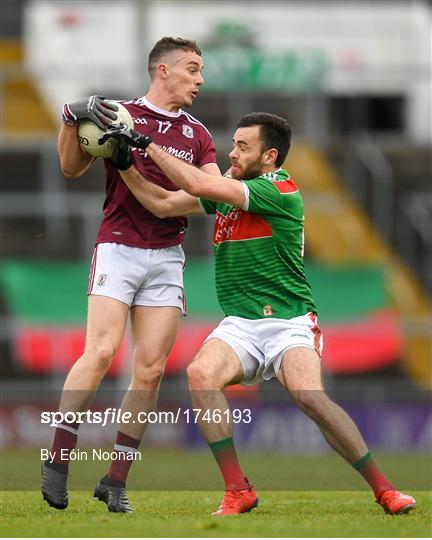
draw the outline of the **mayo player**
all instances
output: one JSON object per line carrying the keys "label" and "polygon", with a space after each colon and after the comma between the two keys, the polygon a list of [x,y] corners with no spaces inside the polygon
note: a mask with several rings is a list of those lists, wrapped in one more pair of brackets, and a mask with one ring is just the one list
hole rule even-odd
{"label": "mayo player", "polygon": [[[124,181],[142,204],[159,216],[174,216],[178,213],[204,213],[216,215],[213,237],[216,289],[219,302],[226,316],[208,337],[187,369],[188,379],[194,410],[207,411],[197,422],[213,454],[225,483],[225,492],[220,508],[213,514],[219,516],[248,512],[258,505],[257,493],[245,476],[236,452],[229,407],[223,392],[224,387],[240,383],[249,385],[276,377],[303,412],[317,424],[328,444],[356,470],[370,485],[377,501],[388,514],[407,513],[417,505],[414,498],[399,491],[380,470],[354,422],[344,410],[329,398],[323,386],[321,364],[322,336],[317,319],[317,312],[311,288],[305,273],[303,260],[304,232],[303,202],[299,189],[283,166],[291,144],[291,128],[285,119],[266,113],[251,113],[241,118],[233,137],[233,148],[229,155],[231,162],[231,178],[216,177],[176,160],[152,141],[152,136],[139,134],[126,126],[113,127],[100,139],[99,144],[111,136],[120,140],[113,159]],[[146,151],[159,166],[182,190],[169,193],[148,180],[134,167],[132,147]]]}

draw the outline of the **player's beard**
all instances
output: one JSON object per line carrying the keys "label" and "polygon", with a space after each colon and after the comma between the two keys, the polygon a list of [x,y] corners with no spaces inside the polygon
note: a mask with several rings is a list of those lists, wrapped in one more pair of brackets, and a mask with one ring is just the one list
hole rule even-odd
{"label": "player's beard", "polygon": [[239,180],[249,180],[257,177],[261,175],[262,173],[261,158],[258,158],[258,159],[251,163],[245,168],[243,172],[234,176],[233,177]]}

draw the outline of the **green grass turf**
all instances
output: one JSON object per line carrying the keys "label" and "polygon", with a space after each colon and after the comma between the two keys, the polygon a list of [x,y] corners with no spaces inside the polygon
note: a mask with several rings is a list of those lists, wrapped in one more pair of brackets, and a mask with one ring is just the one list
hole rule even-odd
{"label": "green grass turf", "polygon": [[[278,453],[269,451],[251,452],[241,450],[239,454],[242,467],[246,474],[260,490],[273,491],[281,490],[300,491],[357,491],[368,490],[368,486],[359,474],[334,452],[323,455],[298,455]],[[128,481],[128,490],[163,491],[217,491],[224,488],[219,471],[209,450],[205,448],[201,450],[193,450],[181,449],[175,450],[148,448],[143,444],[141,448],[142,460],[134,463]],[[415,453],[396,453],[390,454],[373,454],[379,466],[392,482],[403,490],[430,491],[432,486],[432,458],[429,454]],[[0,452],[1,490],[37,491],[40,487],[40,450],[16,450]],[[87,449],[88,459],[71,463],[69,485],[70,490],[83,491],[91,489],[98,479],[105,474],[109,465],[109,461],[92,460],[92,451]]]}
{"label": "green grass turf", "polygon": [[70,479],[70,503],[67,510],[59,511],[49,508],[40,495],[40,452],[36,450],[9,450],[1,453],[1,536],[13,537],[243,537],[431,537],[431,457],[424,454],[380,454],[375,457],[391,480],[404,491],[415,495],[419,507],[409,515],[389,516],[377,505],[364,480],[337,455],[301,456],[269,452],[241,452],[241,461],[244,469],[255,484],[260,498],[259,508],[250,514],[221,518],[209,516],[220,504],[223,486],[218,470],[208,450],[197,451],[142,448],[143,460],[133,465],[128,483],[129,498],[135,510],[132,515],[109,514],[103,503],[93,500],[92,490],[96,482],[107,470],[108,463],[90,460],[72,463]]}
{"label": "green grass turf", "polygon": [[122,515],[108,513],[105,505],[92,499],[92,492],[75,491],[70,493],[70,505],[65,511],[58,511],[47,506],[38,492],[2,492],[1,503],[1,535],[9,537],[429,537],[432,532],[430,511],[432,502],[431,493],[414,492],[419,506],[408,515],[388,516],[374,503],[371,494],[367,492],[260,492],[260,506],[251,513],[236,516],[214,517],[208,514],[219,506],[221,492],[130,492],[130,500],[134,508],[134,514]]}

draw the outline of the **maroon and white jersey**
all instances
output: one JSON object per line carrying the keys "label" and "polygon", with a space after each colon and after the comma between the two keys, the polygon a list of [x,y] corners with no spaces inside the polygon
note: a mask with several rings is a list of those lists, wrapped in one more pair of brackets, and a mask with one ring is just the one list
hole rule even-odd
{"label": "maroon and white jersey", "polygon": [[[103,209],[104,216],[96,240],[96,244],[108,242],[143,248],[161,248],[180,244],[183,240],[187,222],[186,217],[180,217],[160,219],[149,212],[137,201],[124,182],[110,160],[104,160],[107,178],[106,185],[106,197]],[[178,112],[167,112],[152,105],[144,96],[130,101],[120,101],[129,111],[134,121],[134,129],[143,134],[151,136],[154,142],[175,156],[199,167],[209,163],[216,163],[216,152],[212,137],[205,126],[188,113],[180,109]],[[144,177],[170,191],[178,190],[177,186],[170,181],[144,151],[136,148],[133,152],[136,167]]]}

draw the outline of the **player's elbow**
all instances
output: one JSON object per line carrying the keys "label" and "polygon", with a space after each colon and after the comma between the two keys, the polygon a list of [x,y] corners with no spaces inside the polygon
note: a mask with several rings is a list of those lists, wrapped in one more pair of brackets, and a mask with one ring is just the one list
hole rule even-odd
{"label": "player's elbow", "polygon": [[62,162],[61,160],[60,165],[62,174],[67,178],[71,179],[80,177],[85,171],[86,170],[85,168],[77,167],[77,166],[67,162]]}
{"label": "player's elbow", "polygon": [[71,179],[79,177],[80,175],[77,171],[73,169],[66,166],[61,166],[61,171],[64,177]]}
{"label": "player's elbow", "polygon": [[62,174],[67,178],[77,178],[83,175],[94,161],[96,159],[89,155],[81,155],[76,159],[72,159],[66,155],[60,154],[60,166]]}

